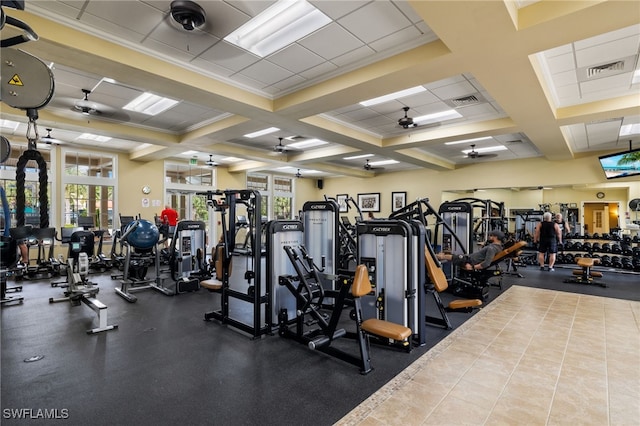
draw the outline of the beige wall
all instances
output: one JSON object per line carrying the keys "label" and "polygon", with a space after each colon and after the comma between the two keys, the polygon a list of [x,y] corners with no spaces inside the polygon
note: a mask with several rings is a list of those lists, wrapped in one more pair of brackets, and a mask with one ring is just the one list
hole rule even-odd
{"label": "beige wall", "polygon": [[[347,193],[355,198],[358,193],[381,192],[381,216],[388,216],[391,212],[391,191],[407,191],[407,202],[426,197],[435,208],[443,201],[466,197],[504,201],[506,208],[537,208],[539,204],[575,203],[579,206],[584,201],[599,201],[596,192],[604,192],[606,201],[621,201],[621,209],[625,210],[630,199],[640,198],[640,181],[625,179],[607,182],[597,160],[597,156],[566,161],[550,161],[540,158],[499,162],[481,163],[443,172],[424,170],[386,174],[369,179],[337,178],[324,180],[324,191],[315,191],[321,198],[322,194],[333,196],[339,193]],[[539,186],[554,188],[552,189],[528,190]],[[475,189],[486,189],[486,191],[472,191]]]}

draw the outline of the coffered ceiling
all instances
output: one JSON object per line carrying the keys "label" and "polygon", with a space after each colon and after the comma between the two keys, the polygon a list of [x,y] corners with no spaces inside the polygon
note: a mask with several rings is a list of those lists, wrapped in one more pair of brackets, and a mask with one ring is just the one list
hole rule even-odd
{"label": "coffered ceiling", "polygon": [[[275,2],[198,0],[206,14],[206,24],[188,32],[170,17],[170,0],[118,0],[40,1],[26,0],[25,12],[4,8],[7,14],[26,22],[41,38],[15,47],[34,54],[52,67],[56,86],[54,98],[40,113],[39,125],[41,137],[47,127],[60,145],[97,145],[76,138],[85,132],[113,137],[99,146],[103,149],[126,152],[137,161],[197,157],[202,165],[210,157],[232,172],[282,169],[284,173],[313,172],[318,176],[365,176],[417,168],[448,170],[479,162],[541,157],[559,161],[628,147],[629,142],[640,144],[639,132],[620,137],[622,126],[640,124],[640,77],[636,76],[640,46],[640,3],[625,1],[588,2],[584,1],[309,1],[331,20],[315,32],[263,58],[226,42],[223,38]],[[178,100],[176,106],[154,117],[121,109],[144,91]],[[408,106],[408,118],[455,110],[457,117],[404,128],[397,123]],[[26,116],[2,103],[2,118],[23,122],[16,130],[2,129],[2,134],[24,142]],[[422,92],[371,106],[360,105],[362,101],[413,87],[423,87]],[[273,149],[281,137],[284,145],[318,138],[327,144],[279,153]],[[84,96],[83,89],[91,91],[86,98],[96,107],[93,115],[82,115],[75,107]],[[281,130],[251,140],[243,135],[272,126]],[[388,162],[384,166],[364,171],[365,160]],[[5,24],[2,40],[21,31]],[[482,154],[471,158],[461,151],[472,149]]]}

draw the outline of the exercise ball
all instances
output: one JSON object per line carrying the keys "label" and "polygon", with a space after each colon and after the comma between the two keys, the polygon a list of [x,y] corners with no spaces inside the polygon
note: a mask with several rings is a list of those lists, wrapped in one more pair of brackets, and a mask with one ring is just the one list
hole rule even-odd
{"label": "exercise ball", "polygon": [[142,219],[133,222],[125,228],[125,233],[127,232],[129,227],[133,226],[137,223],[136,227],[127,237],[127,242],[133,247],[137,249],[149,249],[155,246],[159,240],[159,231],[155,224],[147,220]]}

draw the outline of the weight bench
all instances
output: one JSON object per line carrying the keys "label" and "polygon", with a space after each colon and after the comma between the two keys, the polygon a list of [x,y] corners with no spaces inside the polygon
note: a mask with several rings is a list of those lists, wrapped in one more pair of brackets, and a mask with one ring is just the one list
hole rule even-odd
{"label": "weight bench", "polygon": [[439,325],[449,329],[453,328],[446,312],[460,311],[458,312],[470,312],[475,308],[479,308],[484,303],[479,299],[462,299],[451,301],[446,308],[438,294],[448,289],[448,282],[443,270],[437,264],[432,254],[428,247],[425,250],[425,263],[430,282],[425,284],[425,290],[433,295],[441,317],[425,316],[425,321],[428,323]]}
{"label": "weight bench", "polygon": [[412,330],[406,326],[383,320],[373,318],[362,320],[360,298],[372,292],[372,287],[369,278],[369,272],[366,266],[362,264],[357,266],[354,277],[351,289],[352,296],[354,297],[357,331],[360,333],[365,333],[363,337],[367,340],[366,344],[368,345],[368,335],[372,335],[395,342],[399,342],[407,351],[411,351],[411,342]]}
{"label": "weight bench", "polygon": [[603,276],[602,272],[591,270],[594,265],[600,264],[600,259],[596,258],[589,258],[577,257],[575,260],[577,264],[582,269],[574,269],[572,272],[573,276],[563,281],[565,283],[592,284],[601,286],[605,288],[607,287],[606,283],[594,281],[594,278],[602,278]]}

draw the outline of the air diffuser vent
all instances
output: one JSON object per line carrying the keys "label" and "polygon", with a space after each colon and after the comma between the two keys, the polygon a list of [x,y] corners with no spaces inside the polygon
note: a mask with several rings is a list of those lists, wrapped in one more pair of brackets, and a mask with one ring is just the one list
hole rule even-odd
{"label": "air diffuser vent", "polygon": [[518,140],[512,140],[505,142],[508,144],[522,143],[524,142],[520,139],[516,139]]}
{"label": "air diffuser vent", "polygon": [[601,65],[595,67],[591,67],[587,69],[587,77],[590,78],[601,76],[602,73],[608,73],[613,72],[620,71],[624,70],[624,61],[618,61],[610,63]]}
{"label": "air diffuser vent", "polygon": [[443,101],[448,105],[453,108],[458,108],[480,104],[487,102],[479,93],[475,93],[469,95],[457,98],[447,100]]}

